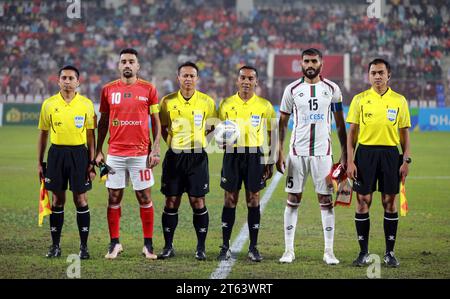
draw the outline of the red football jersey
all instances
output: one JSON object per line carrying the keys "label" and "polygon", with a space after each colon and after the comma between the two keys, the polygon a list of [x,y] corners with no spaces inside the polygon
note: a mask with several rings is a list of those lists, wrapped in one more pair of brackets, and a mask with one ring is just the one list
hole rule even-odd
{"label": "red football jersey", "polygon": [[139,78],[134,84],[127,85],[120,80],[113,81],[105,85],[102,90],[100,108],[100,113],[109,113],[109,131],[110,135],[108,143],[109,145],[108,154],[119,156],[138,156],[147,155],[151,144],[149,128],[149,119],[150,111],[158,112],[158,96],[156,88],[150,83]]}

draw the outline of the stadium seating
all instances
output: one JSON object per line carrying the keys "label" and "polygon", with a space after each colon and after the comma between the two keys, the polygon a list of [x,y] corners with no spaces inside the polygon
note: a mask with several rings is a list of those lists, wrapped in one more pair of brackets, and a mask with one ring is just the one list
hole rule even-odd
{"label": "stadium seating", "polygon": [[[178,63],[187,59],[195,60],[201,68],[202,79],[200,88],[214,95],[219,99],[234,92],[236,67],[244,63],[255,65],[261,72],[261,93],[277,104],[280,100],[282,90],[268,90],[266,72],[269,49],[298,49],[307,45],[322,46],[326,54],[339,53],[351,53],[352,78],[364,78],[368,60],[379,55],[385,56],[393,63],[397,80],[426,81],[432,91],[441,80],[448,80],[443,74],[443,62],[450,54],[450,18],[444,1],[408,1],[409,5],[402,5],[403,1],[386,1],[390,7],[384,20],[369,19],[366,13],[367,5],[356,0],[341,0],[326,4],[315,4],[310,1],[255,1],[254,10],[246,17],[240,15],[230,1],[168,1],[156,0],[134,1],[129,5],[119,5],[122,1],[82,1],[82,19],[68,19],[66,1],[2,1],[3,6],[0,27],[0,94],[13,94],[4,100],[24,101],[18,95],[51,94],[57,90],[55,73],[62,64],[72,63],[81,69],[85,94],[97,102],[102,84],[116,77],[116,56],[122,47],[131,46],[137,48],[141,55],[142,77],[156,82],[159,89],[163,90],[163,76],[173,70],[154,70],[155,63],[165,57],[175,56]],[[396,85],[398,91],[410,98],[417,97],[416,91],[406,83]],[[364,83],[361,79],[361,84],[352,84],[352,90],[344,90],[344,100],[348,102]]]}

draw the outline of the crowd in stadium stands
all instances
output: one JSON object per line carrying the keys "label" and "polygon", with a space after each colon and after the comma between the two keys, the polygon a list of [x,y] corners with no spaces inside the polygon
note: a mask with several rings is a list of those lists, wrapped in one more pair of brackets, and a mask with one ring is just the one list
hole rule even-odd
{"label": "crowd in stadium stands", "polygon": [[[173,54],[179,63],[189,60],[195,61],[200,67],[202,80],[200,88],[220,99],[235,92],[234,78],[237,68],[245,63],[253,65],[260,70],[261,94],[278,104],[286,82],[276,81],[273,88],[268,89],[266,71],[268,54],[270,49],[297,49],[306,43],[319,45],[325,54],[351,53],[352,90],[344,90],[344,103],[348,103],[355,93],[367,87],[364,80],[367,62],[376,56],[386,57],[392,63],[396,78],[401,78],[396,84],[396,89],[411,99],[435,96],[435,84],[447,82],[447,75],[442,68],[442,58],[450,55],[450,17],[444,1],[419,1],[409,0],[413,5],[403,5],[401,0],[386,1],[393,6],[384,20],[369,19],[366,14],[366,5],[354,6],[351,1],[314,4],[310,1],[279,1],[276,7],[269,5],[257,5],[246,19],[239,16],[232,1],[208,1],[204,0],[178,1],[159,0],[127,1],[127,5],[116,7],[108,5],[108,1],[82,1],[82,19],[69,19],[66,13],[68,2],[62,1],[24,0],[26,1],[0,1],[0,94],[17,94],[45,95],[56,91],[57,71],[60,66],[70,63],[82,69],[82,92],[97,102],[103,84],[117,77],[117,54],[122,48],[132,46],[140,52],[141,77],[151,80],[158,76],[153,70],[154,62]],[[162,95],[174,89],[177,83],[167,76],[160,79],[159,89]]]}

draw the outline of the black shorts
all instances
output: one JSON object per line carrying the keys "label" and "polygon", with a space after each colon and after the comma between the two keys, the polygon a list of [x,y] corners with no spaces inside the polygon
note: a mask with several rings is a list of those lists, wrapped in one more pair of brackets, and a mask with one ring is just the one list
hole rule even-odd
{"label": "black shorts", "polygon": [[67,190],[68,184],[69,182],[71,191],[77,193],[84,193],[92,188],[92,184],[86,172],[89,163],[88,150],[84,145],[76,146],[68,146],[56,145],[52,144],[49,149],[47,160],[47,167],[45,177],[45,188],[52,191],[63,191]]}
{"label": "black shorts", "polygon": [[387,194],[398,194],[400,179],[399,169],[402,159],[396,146],[375,146],[359,145],[356,152],[355,158],[355,162],[357,169],[357,179],[353,186],[353,190],[360,194],[365,195],[372,193],[376,190],[376,185],[378,181],[378,191]]}
{"label": "black shorts", "polygon": [[209,191],[209,179],[208,158],[207,154],[204,150],[200,153],[175,153],[172,149],[168,149],[165,155],[162,168],[161,191],[165,196],[181,196],[185,191],[189,196],[196,197],[204,197]]}
{"label": "black shorts", "polygon": [[265,166],[262,162],[263,153],[258,149],[255,153],[254,149],[245,148],[245,153],[238,153],[236,149],[234,153],[225,153],[223,157],[223,164],[221,174],[221,187],[228,192],[235,192],[240,190],[243,182],[246,190],[255,193],[263,189],[266,185],[263,179]]}

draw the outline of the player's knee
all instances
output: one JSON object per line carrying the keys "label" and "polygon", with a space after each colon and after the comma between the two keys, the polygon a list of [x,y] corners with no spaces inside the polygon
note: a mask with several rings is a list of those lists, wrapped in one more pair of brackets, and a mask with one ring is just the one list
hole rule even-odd
{"label": "player's knee", "polygon": [[190,202],[192,209],[203,209],[205,207],[205,203],[204,198],[198,198],[194,199],[190,199]]}
{"label": "player's knee", "polygon": [[120,203],[122,199],[122,194],[121,190],[109,190],[109,194],[108,199],[110,205],[116,205],[120,204]]}
{"label": "player's knee", "polygon": [[358,197],[357,203],[356,205],[356,209],[357,213],[361,214],[369,212],[370,205],[370,201],[371,200]]}
{"label": "player's knee", "polygon": [[293,208],[297,208],[300,204],[302,196],[301,197],[301,193],[296,193],[298,194],[292,193],[288,193],[287,205]]}
{"label": "player's knee", "polygon": [[259,200],[253,200],[255,201],[251,201],[247,202],[247,207],[258,207],[260,204]]}
{"label": "player's knee", "polygon": [[139,191],[135,191],[136,195],[137,198],[140,204],[149,204],[152,200],[150,194],[147,190],[141,190]]}
{"label": "player's knee", "polygon": [[322,204],[328,204],[332,203],[332,196],[330,195],[319,194],[318,197],[319,203]]}
{"label": "player's knee", "polygon": [[250,207],[258,207],[260,203],[260,200],[259,193],[252,193],[250,192],[247,198],[247,206]]}
{"label": "player's knee", "polygon": [[330,195],[319,194],[318,197],[319,202],[321,210],[329,210],[333,208],[332,200],[332,196]]}
{"label": "player's knee", "polygon": [[166,197],[165,206],[165,208],[172,209],[178,209],[180,205],[181,201],[181,199],[179,199],[176,197]]}
{"label": "player's knee", "polygon": [[78,193],[74,192],[73,195],[73,199],[76,204],[78,203],[83,204],[83,203],[87,203],[87,192],[82,193]]}
{"label": "player's knee", "polygon": [[397,209],[396,205],[395,196],[396,195],[390,195],[386,196],[383,196],[382,199],[382,204],[384,208],[385,211],[389,213],[395,213]]}
{"label": "player's knee", "polygon": [[224,206],[230,208],[235,208],[237,204],[238,200],[238,193],[230,192],[225,192],[224,201]]}
{"label": "player's knee", "polygon": [[358,199],[357,202],[356,207],[357,213],[367,213],[369,211],[370,205],[370,201],[362,200]]}
{"label": "player's knee", "polygon": [[84,207],[88,205],[87,197],[86,196],[84,197],[79,197],[74,199],[75,206],[78,208]]}
{"label": "player's knee", "polygon": [[64,207],[65,203],[65,195],[64,193],[54,192],[52,194],[52,206],[55,207]]}

